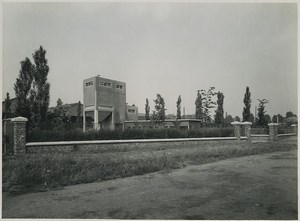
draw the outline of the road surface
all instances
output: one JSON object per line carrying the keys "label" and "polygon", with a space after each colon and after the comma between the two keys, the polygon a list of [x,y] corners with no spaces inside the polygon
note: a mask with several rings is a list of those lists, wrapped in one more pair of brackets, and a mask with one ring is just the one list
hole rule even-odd
{"label": "road surface", "polygon": [[3,197],[2,218],[95,218],[134,219],[290,219],[297,219],[297,150],[284,152],[277,152],[268,154],[249,156],[226,160],[203,165],[191,166],[181,169],[152,173],[147,175],[116,179],[102,182],[69,186],[61,190],[56,190],[12,196],[4,193]]}

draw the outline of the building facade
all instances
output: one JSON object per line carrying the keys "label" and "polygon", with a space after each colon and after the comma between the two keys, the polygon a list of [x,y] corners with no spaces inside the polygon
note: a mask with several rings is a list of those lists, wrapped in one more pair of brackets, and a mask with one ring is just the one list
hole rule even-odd
{"label": "building facade", "polygon": [[96,76],[91,78],[85,79],[83,82],[83,130],[86,131],[86,116],[89,116],[93,118],[93,129],[97,130],[104,129],[108,129],[113,130],[116,128],[122,128],[125,120],[126,120],[126,83],[118,81],[100,77],[101,76]]}

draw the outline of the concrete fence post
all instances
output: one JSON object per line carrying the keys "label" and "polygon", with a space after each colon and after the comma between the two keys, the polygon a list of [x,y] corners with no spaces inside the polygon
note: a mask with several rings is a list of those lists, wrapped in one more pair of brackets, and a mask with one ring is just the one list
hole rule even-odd
{"label": "concrete fence post", "polygon": [[13,138],[13,151],[15,155],[25,154],[26,152],[26,122],[28,121],[27,118],[21,117],[15,117],[17,118],[12,118],[11,121],[13,124],[14,137]]}
{"label": "concrete fence post", "polygon": [[269,128],[269,139],[272,143],[273,142],[278,140],[278,124],[276,123],[270,123],[268,124]]}
{"label": "concrete fence post", "polygon": [[245,135],[247,138],[249,142],[251,138],[251,127],[252,123],[250,122],[245,121],[245,122],[242,123],[242,124],[244,128]]}
{"label": "concrete fence post", "polygon": [[234,129],[234,134],[238,141],[239,139],[240,141],[241,133],[241,122],[235,121],[230,124],[233,125]]}

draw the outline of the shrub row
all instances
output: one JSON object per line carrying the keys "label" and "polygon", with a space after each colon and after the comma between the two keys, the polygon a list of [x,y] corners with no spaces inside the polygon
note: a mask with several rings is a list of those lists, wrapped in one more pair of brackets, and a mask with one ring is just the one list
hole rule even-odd
{"label": "shrub row", "polygon": [[68,131],[54,131],[44,130],[36,131],[32,132],[27,135],[27,141],[32,142],[60,141],[73,141],[96,140],[111,140],[134,139],[154,139],[177,138],[191,138],[214,137],[228,137],[233,136],[233,128],[202,128],[198,130],[193,130],[185,131],[174,129],[155,129],[151,130],[131,129],[125,130],[123,131],[119,130],[111,131],[107,130],[95,131],[91,131],[84,133],[78,130]]}

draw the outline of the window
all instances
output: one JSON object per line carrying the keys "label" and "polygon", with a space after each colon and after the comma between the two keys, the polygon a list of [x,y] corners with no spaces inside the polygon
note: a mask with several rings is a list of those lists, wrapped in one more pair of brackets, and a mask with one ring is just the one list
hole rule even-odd
{"label": "window", "polygon": [[116,85],[116,88],[122,90],[123,89],[123,85]]}
{"label": "window", "polygon": [[111,87],[111,83],[110,82],[106,82],[100,81],[100,86],[109,87]]}
{"label": "window", "polygon": [[86,85],[86,87],[88,87],[93,85],[93,81],[89,82],[87,82]]}
{"label": "window", "polygon": [[128,109],[128,113],[135,113],[135,110],[133,109]]}

